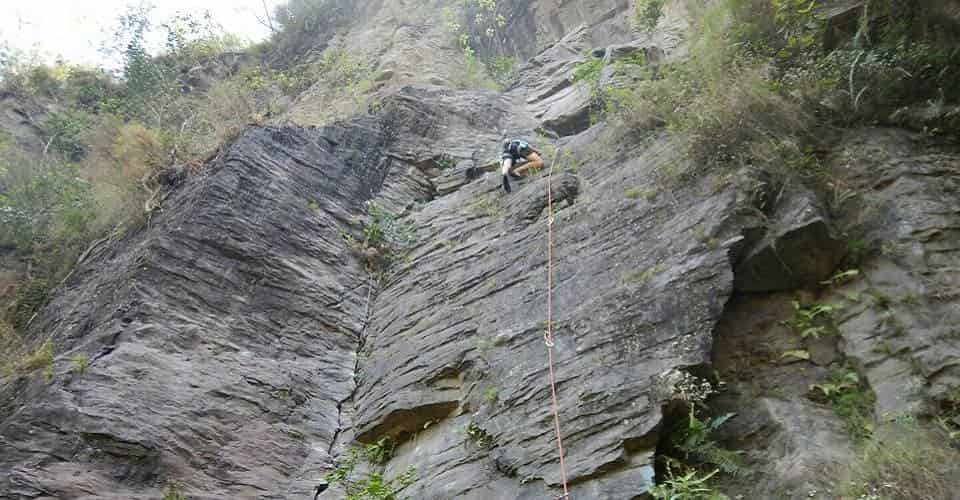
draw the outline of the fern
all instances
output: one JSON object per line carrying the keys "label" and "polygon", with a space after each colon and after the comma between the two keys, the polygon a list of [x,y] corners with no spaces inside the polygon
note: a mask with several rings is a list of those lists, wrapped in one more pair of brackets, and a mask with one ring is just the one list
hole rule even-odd
{"label": "fern", "polygon": [[714,465],[723,472],[732,475],[737,475],[745,471],[746,467],[739,453],[721,447],[714,441],[709,438],[711,434],[737,414],[729,413],[707,420],[701,420],[696,416],[695,407],[691,404],[686,428],[681,429],[677,441],[677,448],[684,453],[687,460]]}

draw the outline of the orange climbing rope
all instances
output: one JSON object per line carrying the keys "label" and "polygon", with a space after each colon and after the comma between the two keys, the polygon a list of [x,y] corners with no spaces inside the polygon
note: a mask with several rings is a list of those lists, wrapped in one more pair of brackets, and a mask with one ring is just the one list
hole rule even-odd
{"label": "orange climbing rope", "polygon": [[552,353],[554,345],[552,330],[552,231],[553,220],[552,199],[552,176],[553,168],[560,149],[556,148],[553,159],[550,164],[547,179],[548,214],[547,221],[548,236],[547,240],[547,311],[546,330],[544,334],[544,338],[547,349],[549,371],[552,399],[552,406],[560,465],[560,472],[563,490],[562,499],[569,500],[569,497],[559,416],[559,408]]}

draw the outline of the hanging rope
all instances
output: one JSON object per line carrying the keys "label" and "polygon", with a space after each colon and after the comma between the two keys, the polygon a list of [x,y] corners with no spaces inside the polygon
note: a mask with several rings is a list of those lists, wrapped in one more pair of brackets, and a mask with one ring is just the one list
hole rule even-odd
{"label": "hanging rope", "polygon": [[546,329],[544,335],[544,339],[547,349],[549,372],[552,400],[552,406],[560,465],[560,473],[563,491],[562,499],[569,500],[569,496],[561,431],[559,417],[559,409],[555,374],[554,372],[552,351],[554,346],[552,327],[552,293],[553,289],[552,270],[552,227],[554,220],[552,206],[552,176],[554,165],[559,154],[559,146],[554,151],[553,161],[551,161],[547,177],[547,206],[548,210],[547,225],[547,312]]}

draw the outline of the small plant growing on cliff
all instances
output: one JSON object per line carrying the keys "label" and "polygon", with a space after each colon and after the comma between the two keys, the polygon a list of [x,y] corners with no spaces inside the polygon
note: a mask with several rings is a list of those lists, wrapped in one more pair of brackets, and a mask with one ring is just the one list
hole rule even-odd
{"label": "small plant growing on cliff", "polygon": [[672,467],[668,466],[666,481],[654,487],[650,492],[654,499],[659,500],[728,500],[727,496],[716,491],[709,483],[710,479],[719,472],[718,469],[704,475],[696,470],[689,470],[683,473],[679,473]]}
{"label": "small plant growing on cliff", "polygon": [[415,229],[412,224],[401,222],[399,216],[382,208],[370,202],[368,209],[371,219],[364,229],[365,241],[367,245],[381,248],[387,245],[394,245],[405,246],[413,243],[415,238]]}
{"label": "small plant growing on cliff", "polygon": [[168,484],[162,500],[187,500],[187,498],[184,494],[180,485],[176,482],[172,482]]}
{"label": "small plant growing on cliff", "polygon": [[85,355],[76,355],[69,358],[73,363],[73,371],[80,375],[80,376],[84,375],[86,371],[89,366],[89,356]]}
{"label": "small plant growing on cliff", "polygon": [[861,441],[869,438],[873,433],[874,426],[872,414],[872,410],[874,403],[874,396],[856,371],[849,369],[843,369],[833,373],[829,382],[812,385],[810,389],[810,398],[819,402],[829,404],[833,409],[835,413],[844,419],[847,430],[854,439]]}
{"label": "small plant growing on cliff", "polygon": [[834,312],[840,310],[843,306],[830,304],[821,304],[817,303],[809,305],[803,305],[798,301],[793,301],[794,313],[794,317],[785,323],[790,326],[805,339],[809,337],[818,338],[823,334],[826,333]]}
{"label": "small plant growing on cliff", "polygon": [[692,462],[710,464],[717,467],[722,471],[728,474],[735,475],[743,471],[744,467],[742,459],[738,453],[721,447],[711,438],[711,434],[730,419],[734,417],[736,413],[729,413],[716,417],[702,420],[696,416],[695,406],[691,403],[686,426],[677,430],[672,437],[675,446],[684,456],[685,461]]}
{"label": "small plant growing on cliff", "polygon": [[470,423],[466,429],[466,433],[469,438],[480,447],[486,448],[492,445],[494,441],[492,436],[484,429],[475,423]]}
{"label": "small plant growing on cliff", "polygon": [[24,373],[31,372],[44,367],[47,378],[52,378],[52,366],[54,359],[54,351],[53,344],[49,341],[42,344],[37,350],[21,359],[17,366],[17,371]]}
{"label": "small plant growing on cliff", "polygon": [[[712,477],[720,473],[737,475],[744,471],[746,467],[739,453],[720,446],[713,437],[713,433],[736,415],[732,412],[710,418],[698,416],[698,411],[703,408],[701,397],[684,398],[688,410],[684,419],[675,422],[667,435],[666,447],[659,458],[664,464],[665,479],[650,492],[654,498],[668,500],[689,500],[722,499],[727,498],[716,491],[709,483]],[[709,383],[704,381],[697,385],[707,385],[693,390],[698,393],[709,394],[712,390]],[[701,380],[691,376],[690,382]]]}
{"label": "small plant growing on cliff", "polygon": [[395,443],[389,438],[385,437],[372,444],[368,444],[363,447],[361,451],[362,457],[368,462],[375,465],[380,465],[384,464],[392,458],[395,448]]}
{"label": "small plant growing on cliff", "polygon": [[577,65],[572,76],[571,80],[575,83],[585,86],[590,91],[591,107],[591,120],[597,120],[604,111],[604,104],[605,98],[601,81],[602,72],[604,67],[604,63],[602,59],[595,57],[591,54],[586,54],[586,60]]}
{"label": "small plant growing on cliff", "polygon": [[820,284],[827,287],[831,287],[846,283],[855,279],[861,273],[856,269],[851,269],[834,274],[828,279],[820,282]]}
{"label": "small plant growing on cliff", "polygon": [[399,491],[415,482],[416,469],[412,466],[395,478],[390,480],[386,479],[382,473],[372,472],[364,476],[358,475],[355,470],[358,464],[363,461],[371,465],[381,465],[392,457],[393,447],[388,438],[383,438],[376,443],[367,445],[363,447],[351,447],[346,455],[337,460],[335,469],[324,477],[330,485],[338,484],[342,485],[347,495],[345,500],[400,500]]}

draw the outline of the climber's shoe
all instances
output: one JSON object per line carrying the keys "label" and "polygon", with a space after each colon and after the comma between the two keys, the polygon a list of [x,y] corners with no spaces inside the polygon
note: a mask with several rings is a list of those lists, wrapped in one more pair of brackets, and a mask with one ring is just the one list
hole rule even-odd
{"label": "climber's shoe", "polygon": [[511,172],[508,174],[511,179],[517,180],[521,180],[522,178],[522,177],[512,172]]}
{"label": "climber's shoe", "polygon": [[321,493],[322,493],[328,489],[329,485],[329,484],[326,480],[322,480],[316,487],[315,489],[315,493],[314,500],[317,500]]}
{"label": "climber's shoe", "polygon": [[510,184],[509,179],[507,175],[503,175],[502,177],[502,181],[503,189],[508,193],[512,191]]}

